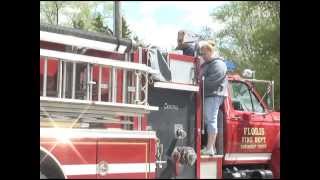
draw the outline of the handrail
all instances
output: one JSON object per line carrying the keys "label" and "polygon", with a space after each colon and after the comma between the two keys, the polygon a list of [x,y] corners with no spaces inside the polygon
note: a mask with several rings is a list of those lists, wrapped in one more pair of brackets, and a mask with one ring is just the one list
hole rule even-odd
{"label": "handrail", "polygon": [[59,59],[63,59],[64,61],[75,62],[89,63],[101,65],[109,66],[131,70],[137,70],[146,72],[152,74],[156,74],[159,72],[143,64],[139,64],[137,63],[120,61],[114,60],[107,58],[94,57],[85,55],[75,54],[66,52],[56,51],[44,49],[40,49],[40,55],[43,56],[55,58]]}

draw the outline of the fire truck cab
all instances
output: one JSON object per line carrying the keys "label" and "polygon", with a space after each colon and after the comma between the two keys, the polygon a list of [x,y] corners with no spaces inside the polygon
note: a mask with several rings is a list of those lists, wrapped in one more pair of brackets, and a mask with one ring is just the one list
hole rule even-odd
{"label": "fire truck cab", "polygon": [[[213,156],[200,156],[201,146],[206,144],[206,133],[203,123],[202,97],[197,76],[199,65],[195,57],[172,53],[164,54],[154,47],[136,49],[131,41],[107,36],[99,33],[94,33],[63,27],[41,24],[40,29],[40,178],[143,178],[266,178],[279,177],[280,127],[280,112],[274,112],[271,103],[264,101],[269,94],[273,95],[273,81],[246,79],[237,74],[228,73],[229,87],[228,95],[219,111],[217,147],[218,153]],[[267,83],[267,93],[261,96],[257,91],[256,83]]]}

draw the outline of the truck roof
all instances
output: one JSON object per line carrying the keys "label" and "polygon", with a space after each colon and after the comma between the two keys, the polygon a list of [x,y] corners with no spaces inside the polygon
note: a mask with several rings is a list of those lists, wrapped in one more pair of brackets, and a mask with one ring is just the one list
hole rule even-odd
{"label": "truck roof", "polygon": [[131,47],[135,47],[136,45],[129,39],[119,38],[119,39],[113,36],[108,35],[108,34],[96,32],[91,32],[83,30],[67,27],[60,26],[47,24],[41,23],[40,26],[40,31],[42,31],[60,34],[73,36],[87,39],[92,40],[104,42],[109,43],[122,45]]}

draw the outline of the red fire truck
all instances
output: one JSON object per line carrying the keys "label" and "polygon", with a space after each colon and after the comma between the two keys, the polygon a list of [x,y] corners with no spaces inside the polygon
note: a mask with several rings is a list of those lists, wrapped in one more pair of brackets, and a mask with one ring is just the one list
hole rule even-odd
{"label": "red fire truck", "polygon": [[[200,156],[201,146],[206,143],[206,133],[203,123],[201,87],[196,79],[199,65],[195,57],[169,53],[165,56],[155,48],[136,48],[132,41],[107,36],[101,33],[95,33],[63,27],[41,24],[40,29],[40,178],[182,178],[271,178],[280,176],[280,113],[274,111],[266,99],[273,94],[273,81],[245,79],[236,74],[229,73],[229,93],[219,111],[219,134],[217,140],[217,156]],[[270,93],[260,96],[255,86],[260,83],[266,84]]]}

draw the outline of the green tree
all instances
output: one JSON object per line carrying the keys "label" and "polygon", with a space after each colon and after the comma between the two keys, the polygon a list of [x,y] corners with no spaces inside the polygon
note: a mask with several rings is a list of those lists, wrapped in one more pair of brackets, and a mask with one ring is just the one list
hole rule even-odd
{"label": "green tree", "polygon": [[[108,21],[112,20],[113,10],[113,2],[86,1],[79,2],[77,1],[40,1],[40,21],[51,24],[62,25],[79,29],[96,32],[100,32],[105,33],[109,35],[113,35],[112,30],[108,26]],[[122,17],[122,38],[130,38],[132,33],[124,17]],[[66,20],[64,22],[58,21],[62,18]],[[101,9],[98,11],[99,7]]]}
{"label": "green tree", "polygon": [[59,16],[61,12],[60,12],[61,10],[64,6],[64,2],[62,1],[40,1],[40,19],[43,23],[44,22],[52,24],[59,24]]}
{"label": "green tree", "polygon": [[138,47],[147,47],[147,44],[136,35],[134,34],[132,39],[134,40]]}
{"label": "green tree", "polygon": [[69,2],[68,6],[69,10],[67,15],[70,20],[72,27],[75,28],[90,31],[95,31],[96,28],[94,26],[92,22],[95,20],[97,12],[97,6],[100,4],[94,1],[87,1],[85,2]]}
{"label": "green tree", "polygon": [[124,17],[122,15],[122,38],[129,38],[132,33],[131,30],[130,30],[128,25]]}
{"label": "green tree", "polygon": [[234,60],[239,66],[239,72],[246,68],[249,68],[255,70],[257,79],[269,79],[275,81],[275,105],[276,109],[280,109],[280,15],[280,1],[258,1],[242,2],[238,1],[229,3],[213,12],[213,19],[224,23],[227,25],[216,35],[216,41],[220,54],[226,58]]}
{"label": "green tree", "polygon": [[109,30],[108,32],[108,27],[105,25],[104,24],[102,15],[99,13],[98,12],[92,23],[93,27],[93,30],[97,32],[101,32],[106,33],[110,35]]}
{"label": "green tree", "polygon": [[93,14],[94,14],[98,5],[98,3],[93,1],[86,2],[66,1],[41,1],[40,4],[40,18],[41,22],[52,24],[67,26],[71,27],[75,27],[88,30],[92,27],[90,27],[90,22],[93,18]]}
{"label": "green tree", "polygon": [[199,40],[205,40],[212,39],[213,37],[213,32],[211,28],[207,26],[205,26],[201,28],[200,33],[198,33],[199,35]]}

